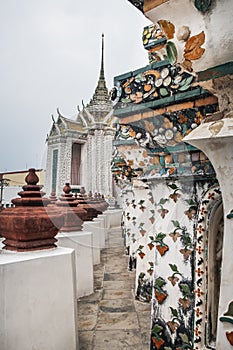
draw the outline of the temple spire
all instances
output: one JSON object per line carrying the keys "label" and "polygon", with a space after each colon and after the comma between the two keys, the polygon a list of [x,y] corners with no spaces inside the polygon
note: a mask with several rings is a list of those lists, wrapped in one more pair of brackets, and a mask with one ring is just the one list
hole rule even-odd
{"label": "temple spire", "polygon": [[102,50],[101,63],[100,78],[101,79],[105,79],[104,74],[104,35],[102,32]]}
{"label": "temple spire", "polygon": [[101,60],[100,73],[96,89],[90,102],[87,106],[90,112],[95,114],[96,111],[100,111],[100,110],[104,111],[105,111],[105,109],[107,114],[112,107],[112,103],[110,101],[106,84],[105,76],[104,71],[104,34],[102,34]]}
{"label": "temple spire", "polygon": [[105,118],[111,110],[112,108],[112,103],[109,96],[108,90],[106,86],[105,74],[104,69],[104,34],[102,34],[101,49],[101,56],[100,73],[95,91],[89,103],[85,106],[83,106],[83,109],[87,114],[92,116],[96,121],[100,121],[105,119]]}

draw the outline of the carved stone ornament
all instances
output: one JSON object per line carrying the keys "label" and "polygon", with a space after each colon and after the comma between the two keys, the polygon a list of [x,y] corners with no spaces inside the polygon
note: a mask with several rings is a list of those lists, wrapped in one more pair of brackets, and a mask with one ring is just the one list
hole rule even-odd
{"label": "carved stone ornament", "polygon": [[204,13],[205,12],[208,10],[212,2],[212,0],[195,0],[194,4],[196,8],[200,11]]}

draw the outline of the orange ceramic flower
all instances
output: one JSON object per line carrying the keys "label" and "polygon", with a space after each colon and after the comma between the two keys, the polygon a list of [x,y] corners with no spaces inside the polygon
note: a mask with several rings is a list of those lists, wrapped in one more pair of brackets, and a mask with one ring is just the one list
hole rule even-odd
{"label": "orange ceramic flower", "polygon": [[152,340],[155,345],[156,349],[159,350],[164,343],[164,340],[161,338],[157,339],[156,337],[152,337]]}
{"label": "orange ceramic flower", "polygon": [[162,257],[166,252],[166,251],[170,249],[169,248],[167,245],[163,245],[160,244],[156,245],[156,248],[159,252]]}
{"label": "orange ceramic flower", "polygon": [[165,299],[167,298],[167,294],[163,292],[160,293],[159,291],[155,290],[154,294],[159,304],[162,304]]}

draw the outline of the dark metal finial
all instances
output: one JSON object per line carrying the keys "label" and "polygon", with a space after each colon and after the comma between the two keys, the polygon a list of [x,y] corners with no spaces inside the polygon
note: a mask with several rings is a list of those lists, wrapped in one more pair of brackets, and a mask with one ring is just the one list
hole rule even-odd
{"label": "dark metal finial", "polygon": [[101,65],[100,78],[103,78],[104,80],[104,35],[102,32],[102,50],[101,61]]}

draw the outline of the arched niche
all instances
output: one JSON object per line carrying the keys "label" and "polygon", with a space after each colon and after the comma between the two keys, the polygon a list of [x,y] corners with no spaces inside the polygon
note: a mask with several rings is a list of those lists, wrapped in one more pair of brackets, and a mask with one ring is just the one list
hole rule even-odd
{"label": "arched niche", "polygon": [[221,192],[218,185],[208,188],[202,198],[198,210],[195,241],[194,290],[195,296],[194,323],[194,350],[215,349],[215,342],[216,338],[219,298],[221,273],[222,253],[223,231],[223,208]]}
{"label": "arched niche", "polygon": [[206,337],[206,346],[215,349],[217,329],[218,312],[219,300],[221,277],[222,254],[223,240],[224,223],[223,214],[223,205],[221,199],[215,203],[211,211],[208,224],[208,234],[207,232],[208,240],[208,262],[207,287],[208,285],[207,300],[207,304]]}

